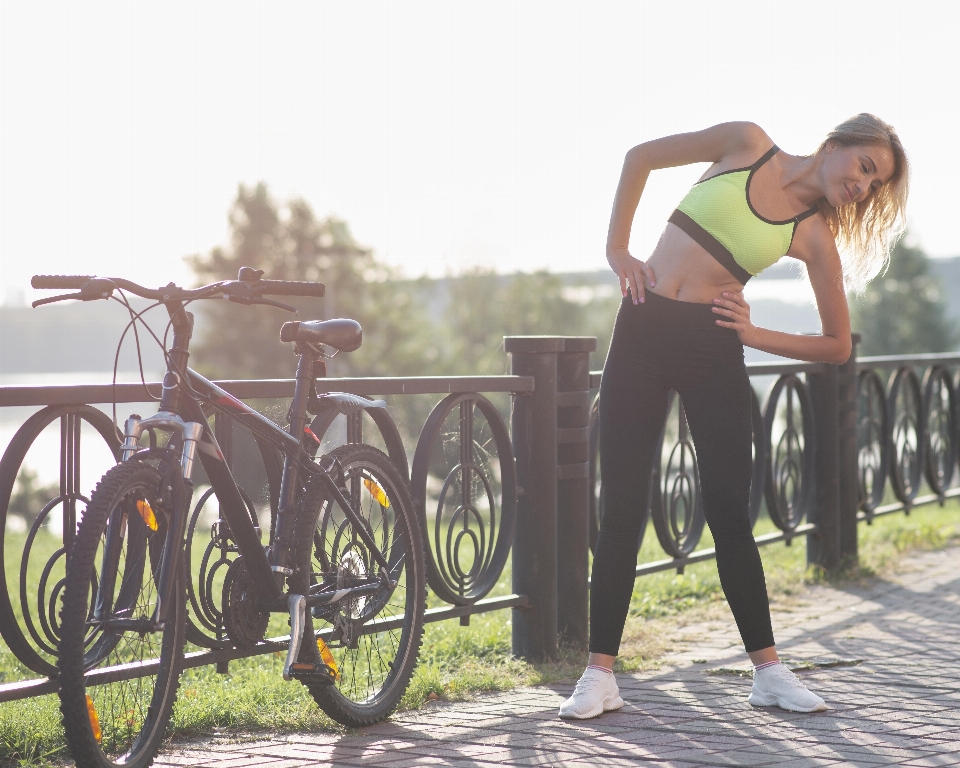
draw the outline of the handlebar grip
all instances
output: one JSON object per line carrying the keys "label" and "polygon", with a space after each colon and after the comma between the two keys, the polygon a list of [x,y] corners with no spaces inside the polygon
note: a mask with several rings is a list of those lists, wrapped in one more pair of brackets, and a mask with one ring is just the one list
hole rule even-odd
{"label": "handlebar grip", "polygon": [[264,295],[280,295],[322,298],[325,294],[325,284],[317,282],[271,280],[260,280],[255,285],[259,294]]}
{"label": "handlebar grip", "polygon": [[74,276],[52,275],[34,275],[31,280],[31,286],[35,289],[80,289],[94,277],[92,276]]}

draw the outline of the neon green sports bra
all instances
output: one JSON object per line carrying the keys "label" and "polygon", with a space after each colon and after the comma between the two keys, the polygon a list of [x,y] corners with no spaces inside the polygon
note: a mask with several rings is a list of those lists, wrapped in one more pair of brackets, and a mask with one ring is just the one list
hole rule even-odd
{"label": "neon green sports bra", "polygon": [[783,221],[772,221],[758,214],[750,202],[749,191],[751,178],[758,169],[780,150],[775,145],[751,166],[720,173],[697,183],[683,199],[668,220],[682,230],[714,257],[742,284],[776,262],[787,253],[799,222],[819,211],[815,206],[793,218]]}

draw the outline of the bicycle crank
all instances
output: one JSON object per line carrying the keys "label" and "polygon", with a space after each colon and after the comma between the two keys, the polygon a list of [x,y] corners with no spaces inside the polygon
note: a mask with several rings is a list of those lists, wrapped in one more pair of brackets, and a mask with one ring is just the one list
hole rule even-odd
{"label": "bicycle crank", "polygon": [[224,579],[222,598],[223,624],[228,636],[235,646],[242,649],[251,648],[264,639],[269,620],[269,612],[261,609],[258,604],[256,586],[243,561],[243,557],[239,556],[230,564]]}

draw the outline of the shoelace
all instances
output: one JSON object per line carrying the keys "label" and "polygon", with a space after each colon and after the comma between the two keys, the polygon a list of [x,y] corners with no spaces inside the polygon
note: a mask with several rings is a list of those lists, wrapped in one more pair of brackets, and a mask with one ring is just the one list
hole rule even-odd
{"label": "shoelace", "polygon": [[781,664],[774,672],[775,675],[786,683],[793,687],[807,690],[806,687],[798,677],[798,676]]}
{"label": "shoelace", "polygon": [[590,693],[592,689],[601,685],[603,681],[596,677],[590,676],[592,677],[581,677],[576,684],[573,696],[577,696],[579,694],[586,694]]}

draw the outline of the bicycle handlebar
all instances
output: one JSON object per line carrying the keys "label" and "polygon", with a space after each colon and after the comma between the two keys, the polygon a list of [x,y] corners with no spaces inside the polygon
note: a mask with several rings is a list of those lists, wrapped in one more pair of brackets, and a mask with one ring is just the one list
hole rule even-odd
{"label": "bicycle handlebar", "polygon": [[241,300],[245,302],[254,301],[265,295],[278,295],[321,298],[326,293],[324,284],[316,282],[269,280],[259,279],[259,273],[244,267],[240,272],[244,279],[220,282],[194,289],[184,289],[173,284],[157,289],[149,289],[122,278],[106,278],[91,276],[36,275],[30,280],[34,289],[78,289],[81,293],[57,298],[75,298],[83,300],[106,298],[115,287],[146,299],[161,301],[193,300],[221,296]]}

